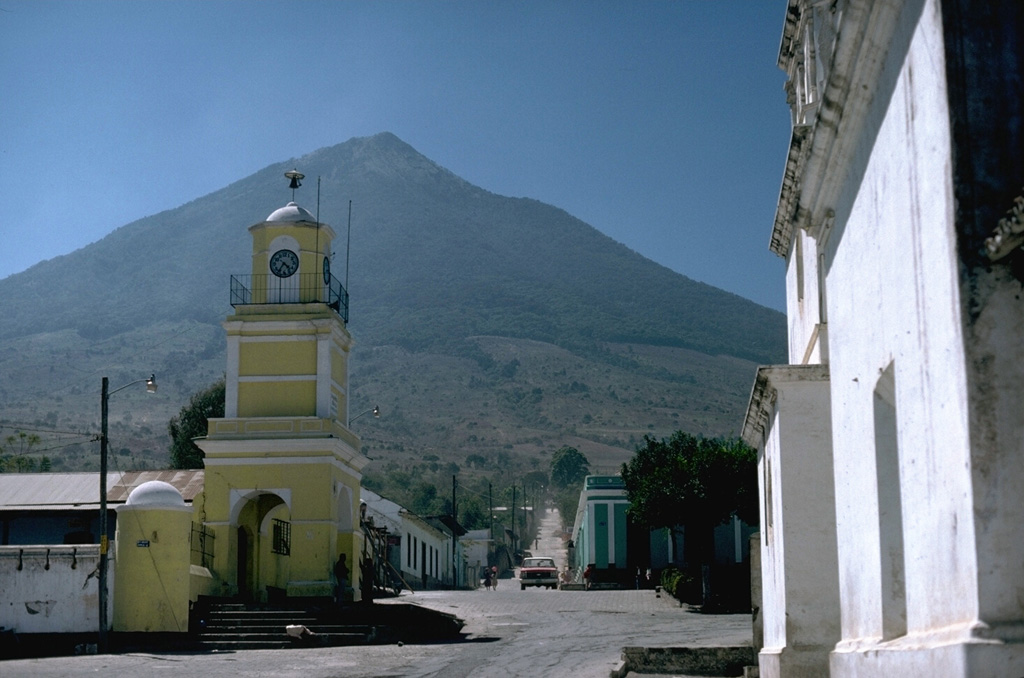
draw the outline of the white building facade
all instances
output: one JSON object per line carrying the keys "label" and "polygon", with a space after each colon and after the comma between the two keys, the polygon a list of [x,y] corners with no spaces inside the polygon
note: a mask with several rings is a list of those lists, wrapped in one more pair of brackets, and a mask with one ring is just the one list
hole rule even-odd
{"label": "white building facade", "polygon": [[770,248],[786,260],[790,365],[760,368],[745,422],[744,438],[758,449],[761,477],[764,646],[760,652],[761,676],[1024,676],[1024,498],[1024,196],[1024,3],[1008,0],[789,0],[779,64],[787,73],[794,128]]}

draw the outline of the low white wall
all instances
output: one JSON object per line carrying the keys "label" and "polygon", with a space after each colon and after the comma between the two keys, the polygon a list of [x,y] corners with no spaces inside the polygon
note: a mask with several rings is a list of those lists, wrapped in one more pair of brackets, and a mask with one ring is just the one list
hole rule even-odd
{"label": "low white wall", "polygon": [[[99,592],[98,581],[99,545],[55,546],[0,546],[0,627],[20,633],[78,633],[99,631]],[[112,618],[110,613],[113,596],[113,556],[108,553],[108,620]]]}

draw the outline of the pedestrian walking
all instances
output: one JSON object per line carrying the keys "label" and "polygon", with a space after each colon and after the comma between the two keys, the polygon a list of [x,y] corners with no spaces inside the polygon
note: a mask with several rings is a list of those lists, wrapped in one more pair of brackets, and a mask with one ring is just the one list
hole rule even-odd
{"label": "pedestrian walking", "polygon": [[491,568],[485,568],[484,571],[483,582],[486,590],[490,591],[492,584]]}
{"label": "pedestrian walking", "polygon": [[347,561],[347,554],[341,553],[337,562],[334,567],[334,572],[336,584],[335,593],[335,602],[340,605],[347,599],[349,572]]}
{"label": "pedestrian walking", "polygon": [[366,604],[372,603],[374,587],[374,564],[372,559],[369,555],[365,555],[360,565],[360,572],[361,576],[360,585],[362,597],[362,602]]}
{"label": "pedestrian walking", "polygon": [[496,591],[498,583],[498,571],[496,566],[492,566],[492,588]]}

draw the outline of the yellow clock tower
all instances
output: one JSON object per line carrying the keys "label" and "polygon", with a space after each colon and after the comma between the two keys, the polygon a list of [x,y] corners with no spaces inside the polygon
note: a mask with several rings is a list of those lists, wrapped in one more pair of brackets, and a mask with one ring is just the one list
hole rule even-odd
{"label": "yellow clock tower", "polygon": [[[353,343],[347,327],[349,294],[331,272],[329,255],[335,231],[292,201],[248,229],[252,237],[252,273],[231,277],[231,303],[235,311],[223,322],[227,335],[226,404],[223,419],[210,419],[207,438],[196,441],[205,454],[204,524],[214,533],[214,574],[226,594],[267,602],[282,597],[328,597],[335,594],[334,566],[343,554],[350,573],[346,585],[358,592],[358,552],[362,539],[358,518],[361,472],[368,460],[360,451],[360,441],[347,427],[349,406],[348,359]],[[293,190],[303,176],[292,170]]]}

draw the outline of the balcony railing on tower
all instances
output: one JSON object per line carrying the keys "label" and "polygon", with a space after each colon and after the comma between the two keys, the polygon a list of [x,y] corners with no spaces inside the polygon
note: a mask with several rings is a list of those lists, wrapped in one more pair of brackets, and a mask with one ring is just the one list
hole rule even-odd
{"label": "balcony railing on tower", "polygon": [[231,275],[230,300],[232,307],[259,304],[287,304],[324,303],[337,312],[347,324],[349,317],[349,295],[341,282],[331,275],[327,283],[320,273],[302,273],[283,278],[270,274]]}

